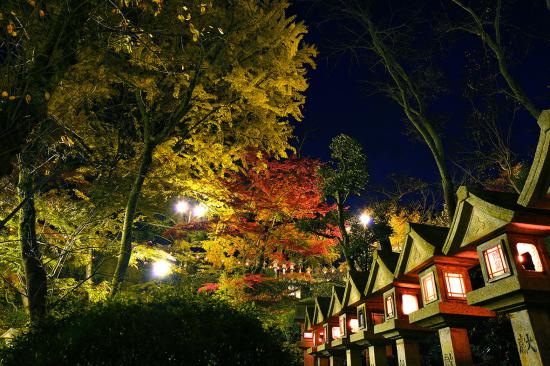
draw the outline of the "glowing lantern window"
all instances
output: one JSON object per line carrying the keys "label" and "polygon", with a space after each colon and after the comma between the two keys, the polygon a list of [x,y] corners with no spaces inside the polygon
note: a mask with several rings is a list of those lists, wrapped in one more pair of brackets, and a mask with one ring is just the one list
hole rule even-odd
{"label": "glowing lantern window", "polygon": [[346,321],[346,315],[344,314],[339,317],[339,328],[341,336],[345,337],[347,336]]}
{"label": "glowing lantern window", "polygon": [[317,337],[315,337],[316,343],[314,344],[319,345],[324,343],[324,333],[323,331],[319,331],[321,332],[317,333]]}
{"label": "glowing lantern window", "polygon": [[488,279],[491,280],[510,274],[510,270],[505,257],[501,244],[498,244],[482,252],[487,270]]}
{"label": "glowing lantern window", "polygon": [[349,324],[352,333],[353,333],[357,332],[359,328],[358,319],[350,319]]}
{"label": "glowing lantern window", "polygon": [[518,258],[519,262],[524,270],[538,272],[542,272],[543,268],[541,260],[535,245],[527,243],[517,243],[516,246],[518,253]]}
{"label": "glowing lantern window", "polygon": [[385,297],[385,302],[386,318],[393,318],[395,315],[394,304],[393,295],[392,295]]}
{"label": "glowing lantern window", "polygon": [[331,336],[329,324],[325,324],[323,325],[325,337],[326,342],[331,340]]}
{"label": "glowing lantern window", "polygon": [[435,273],[431,272],[430,273],[423,277],[422,280],[422,285],[424,301],[425,304],[429,303],[437,299],[438,298],[436,285],[435,281],[434,274]]}
{"label": "glowing lantern window", "polygon": [[304,332],[303,334],[303,338],[306,339],[312,339],[313,337],[313,333],[311,332]]}
{"label": "glowing lantern window", "polygon": [[404,314],[407,315],[419,309],[418,303],[418,299],[415,295],[407,294],[403,294],[402,297],[402,309]]}
{"label": "glowing lantern window", "polygon": [[464,283],[464,279],[462,274],[453,273],[449,273],[445,272],[444,275],[447,293],[448,297],[453,298],[462,299],[466,299],[466,293]]}
{"label": "glowing lantern window", "polygon": [[359,329],[363,329],[367,327],[366,320],[365,312],[365,308],[363,307],[360,308],[359,307],[357,312],[358,318],[358,327]]}
{"label": "glowing lantern window", "polygon": [[340,338],[341,336],[340,328],[338,327],[332,327],[332,340]]}

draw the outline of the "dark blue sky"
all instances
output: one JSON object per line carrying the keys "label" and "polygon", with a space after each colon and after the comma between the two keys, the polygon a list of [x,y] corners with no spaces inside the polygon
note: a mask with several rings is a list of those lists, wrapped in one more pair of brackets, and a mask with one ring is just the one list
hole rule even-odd
{"label": "dark blue sky", "polygon": [[[316,44],[321,51],[317,60],[318,67],[309,74],[310,86],[304,111],[304,121],[297,126],[296,134],[301,137],[305,130],[309,132],[302,149],[302,154],[324,160],[329,158],[328,146],[332,137],[340,133],[346,133],[358,139],[366,151],[370,176],[369,191],[377,186],[389,184],[388,174],[397,173],[417,177],[430,182],[438,182],[438,176],[433,158],[424,144],[404,134],[404,119],[400,108],[385,96],[372,94],[365,82],[369,77],[369,71],[366,65],[352,63],[345,59],[327,57],[324,33],[316,26],[319,20],[318,15],[308,12],[308,5],[301,3],[290,10],[308,25],[309,31],[306,41]],[[448,115],[448,120],[442,138],[450,157],[456,158],[455,153],[468,146],[465,121],[470,112],[465,101],[461,96],[466,70],[465,52],[481,47],[478,39],[466,36],[461,40],[455,41],[443,56],[434,61],[444,73],[449,94],[440,100],[435,107],[436,111]],[[512,72],[531,96],[535,97],[540,108],[550,107],[550,36],[544,40],[535,42],[530,50],[511,66]],[[524,112],[520,112],[515,120],[512,149],[525,159],[529,159],[536,146],[538,127],[532,117]],[[513,24],[550,24],[550,14],[544,6],[544,2],[540,1],[540,6],[526,7],[514,15]],[[546,100],[540,99],[545,94]],[[354,205],[361,204],[355,200]]]}

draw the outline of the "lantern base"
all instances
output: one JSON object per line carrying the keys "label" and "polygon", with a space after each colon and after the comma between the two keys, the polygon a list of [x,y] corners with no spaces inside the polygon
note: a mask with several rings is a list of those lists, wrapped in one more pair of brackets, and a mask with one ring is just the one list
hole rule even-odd
{"label": "lantern base", "polygon": [[537,366],[550,365],[550,314],[547,309],[534,308],[517,311],[509,314],[521,362],[522,365]]}
{"label": "lantern base", "polygon": [[444,365],[469,366],[473,365],[471,350],[467,330],[462,328],[455,328],[445,327],[438,330]]}

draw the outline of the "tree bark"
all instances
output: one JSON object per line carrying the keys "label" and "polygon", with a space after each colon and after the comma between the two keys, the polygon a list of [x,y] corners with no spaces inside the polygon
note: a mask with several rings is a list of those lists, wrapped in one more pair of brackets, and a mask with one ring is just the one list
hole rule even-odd
{"label": "tree bark", "polygon": [[47,288],[47,274],[41,260],[41,254],[36,235],[36,215],[34,201],[34,181],[31,173],[32,167],[29,160],[31,159],[29,152],[24,152],[20,154],[18,191],[19,199],[25,202],[20,211],[19,230],[19,236],[21,244],[21,253],[25,276],[25,283],[28,309],[32,322],[38,322],[43,319],[46,314]]}
{"label": "tree bark", "polygon": [[[520,104],[537,120],[540,115],[541,110],[537,108],[531,99],[529,98],[524,90],[514,77],[510,74],[503,49],[502,49],[500,41],[500,14],[501,2],[497,1],[497,10],[496,10],[494,26],[495,38],[492,37],[485,29],[481,18],[475,13],[473,9],[467,6],[459,0],[452,0],[454,3],[468,13],[474,21],[477,29],[470,32],[477,35],[485,45],[487,45],[494,55],[497,61],[500,74],[504,79],[517,102]],[[550,4],[550,0],[547,0],[547,4]]]}
{"label": "tree bark", "polygon": [[150,169],[155,144],[147,137],[141,157],[140,165],[129,195],[125,211],[122,234],[117,265],[113,276],[111,294],[113,297],[118,292],[125,278],[132,250],[132,229],[134,217],[144,181]]}

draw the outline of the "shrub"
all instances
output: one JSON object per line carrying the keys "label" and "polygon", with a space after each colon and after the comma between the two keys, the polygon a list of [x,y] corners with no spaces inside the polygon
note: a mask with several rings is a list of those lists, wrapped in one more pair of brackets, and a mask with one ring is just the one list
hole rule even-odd
{"label": "shrub", "polygon": [[187,292],[182,295],[158,294],[151,300],[113,300],[93,306],[80,314],[58,319],[51,319],[15,340],[12,348],[3,351],[1,357],[3,365],[189,365],[291,365],[290,354],[282,347],[281,336],[272,330],[264,330],[257,319],[246,312],[234,309],[225,302],[208,296],[196,295]]}

